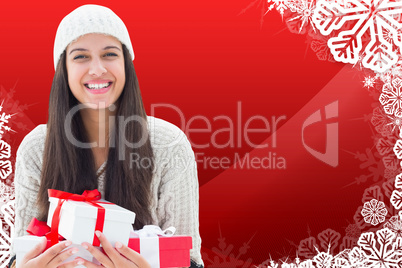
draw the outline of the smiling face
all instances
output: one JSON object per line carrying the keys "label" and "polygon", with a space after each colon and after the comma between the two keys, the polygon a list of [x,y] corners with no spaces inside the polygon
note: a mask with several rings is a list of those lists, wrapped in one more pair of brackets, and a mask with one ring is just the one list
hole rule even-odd
{"label": "smiling face", "polygon": [[68,83],[72,93],[78,101],[90,108],[97,109],[104,109],[115,103],[123,90],[125,83],[125,78],[124,57],[121,42],[114,37],[102,34],[91,33],[80,37],[75,41],[68,45],[66,49],[66,65],[68,76]]}

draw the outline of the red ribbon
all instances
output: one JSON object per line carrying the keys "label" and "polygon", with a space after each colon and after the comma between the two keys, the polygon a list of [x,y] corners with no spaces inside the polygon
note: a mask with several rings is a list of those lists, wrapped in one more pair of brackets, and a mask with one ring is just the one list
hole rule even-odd
{"label": "red ribbon", "polygon": [[46,236],[51,231],[50,227],[47,226],[46,222],[37,220],[36,218],[32,218],[32,219],[29,225],[28,224],[27,232],[32,235],[37,236]]}
{"label": "red ribbon", "polygon": [[[96,221],[95,230],[103,231],[104,224],[105,218],[105,208],[99,205],[98,203],[104,203],[111,204],[108,202],[104,202],[96,201],[101,198],[101,194],[97,189],[89,191],[87,189],[82,195],[74,194],[70,193],[52,189],[48,189],[48,193],[49,197],[54,197],[59,199],[58,204],[54,212],[51,225],[51,232],[49,237],[51,241],[51,245],[58,244],[58,230],[60,218],[60,213],[62,205],[66,199],[67,200],[80,201],[88,203],[98,208],[97,213],[97,217]],[[100,246],[100,242],[97,236],[94,233],[93,246]]]}
{"label": "red ribbon", "polygon": [[[50,239],[51,229],[47,224],[46,222],[37,220],[36,218],[32,218],[32,219],[29,225],[28,224],[27,232],[31,235],[38,236],[40,237],[45,236],[47,239],[48,240],[46,248],[47,249],[51,246]],[[58,240],[60,241],[65,239],[62,236],[58,235]]]}

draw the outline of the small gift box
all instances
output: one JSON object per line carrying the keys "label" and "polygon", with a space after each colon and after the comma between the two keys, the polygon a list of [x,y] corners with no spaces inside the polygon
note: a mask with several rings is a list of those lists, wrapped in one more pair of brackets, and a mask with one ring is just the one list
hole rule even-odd
{"label": "small gift box", "polygon": [[[13,248],[16,255],[16,267],[19,268],[23,259],[27,252],[34,248],[38,244],[40,243],[43,237],[27,235],[27,236],[18,237],[14,239]],[[66,260],[62,263],[73,261],[76,257],[80,257],[89,261],[96,263],[98,263],[96,259],[91,255],[89,251],[85,250],[81,245],[73,244],[64,250],[67,250],[73,247],[78,249],[79,251],[75,254],[71,256]],[[86,268],[82,264],[74,267]],[[50,240],[49,238],[47,249],[50,245]]]}
{"label": "small gift box", "polygon": [[183,267],[190,267],[190,250],[192,247],[192,236],[173,236],[175,230],[172,226],[163,232],[158,226],[146,225],[142,230],[131,232],[128,246],[142,255],[148,262],[152,268]]}
{"label": "small gift box", "polygon": [[[28,226],[27,231],[30,235],[15,238],[13,244],[13,248],[16,255],[16,266],[20,267],[22,261],[27,252],[34,248],[40,242],[43,237],[46,237],[47,243],[45,250],[58,243],[63,242],[64,238],[60,236],[56,233],[52,233],[50,228],[46,224],[46,223],[33,218]],[[79,251],[75,254],[66,259],[63,263],[73,261],[76,257],[80,257],[92,262],[96,264],[100,264],[90,253],[80,245],[73,244],[64,250],[67,250],[73,247],[77,248]],[[74,267],[86,268],[82,264]]]}
{"label": "small gift box", "polygon": [[125,245],[127,245],[135,218],[135,213],[109,202],[100,199],[100,193],[96,190],[90,191],[86,191],[81,195],[74,194],[53,190],[49,190],[49,200],[50,204],[47,223],[51,228],[53,232],[57,233],[76,244],[80,244],[84,242],[92,243],[95,246],[100,246],[100,243],[94,232],[98,230],[104,233],[109,242],[113,245],[118,241]]}

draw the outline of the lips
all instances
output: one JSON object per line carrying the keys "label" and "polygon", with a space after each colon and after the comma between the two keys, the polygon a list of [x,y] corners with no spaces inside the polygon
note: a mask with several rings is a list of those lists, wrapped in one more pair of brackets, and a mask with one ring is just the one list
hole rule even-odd
{"label": "lips", "polygon": [[111,85],[113,83],[111,82],[107,83],[95,84],[84,84],[87,88],[92,89],[98,89],[105,88]]}
{"label": "lips", "polygon": [[101,80],[103,81],[89,81],[86,83],[84,83],[84,85],[89,92],[95,94],[102,94],[106,92],[110,89],[113,82],[105,80]]}

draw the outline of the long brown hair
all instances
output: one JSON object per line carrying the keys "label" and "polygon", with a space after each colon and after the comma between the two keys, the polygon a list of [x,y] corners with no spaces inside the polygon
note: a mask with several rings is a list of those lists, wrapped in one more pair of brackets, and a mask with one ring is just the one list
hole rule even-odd
{"label": "long brown hair", "polygon": [[[123,129],[119,128],[119,120],[124,120],[134,115],[140,117],[146,121],[146,115],[134,67],[128,50],[123,43],[123,49],[126,79],[124,88],[116,104],[115,126],[111,136],[113,146],[109,147],[108,157],[106,166],[105,199],[137,213],[134,228],[138,229],[152,222],[150,207],[151,198],[150,187],[152,179],[154,163],[153,154],[148,131],[147,124],[142,124],[137,120],[127,120]],[[90,148],[80,148],[74,145],[68,140],[64,127],[66,117],[70,110],[79,103],[69,89],[66,65],[66,52],[64,51],[58,63],[52,85],[49,100],[49,111],[40,186],[37,200],[40,210],[40,220],[46,220],[49,206],[47,189],[55,189],[80,194],[85,190],[92,190],[98,187],[94,157]],[[88,137],[79,111],[72,117],[71,132],[77,141],[88,142]],[[130,165],[130,157],[133,153],[148,161],[146,166]],[[125,145],[122,141],[123,136],[128,142],[138,142],[145,136],[145,142],[142,146],[133,148]],[[123,155],[125,160],[121,160]]]}

